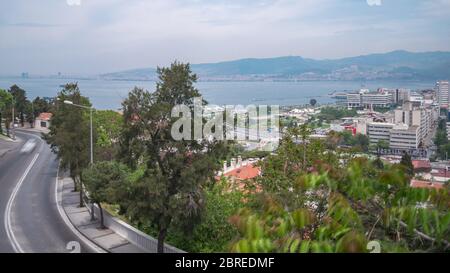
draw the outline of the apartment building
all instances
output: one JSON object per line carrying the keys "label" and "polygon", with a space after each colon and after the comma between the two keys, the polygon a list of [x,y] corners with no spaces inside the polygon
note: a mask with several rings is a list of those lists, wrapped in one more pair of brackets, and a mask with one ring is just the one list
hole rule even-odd
{"label": "apartment building", "polygon": [[351,93],[347,94],[347,104],[348,108],[358,108],[363,107],[367,108],[376,107],[381,107],[385,108],[389,107],[393,102],[393,97],[391,93],[385,92],[368,92],[368,90],[362,90],[358,93]]}
{"label": "apartment building", "polygon": [[362,103],[361,94],[359,93],[348,93],[347,96],[347,107],[350,108],[358,108],[362,107]]}
{"label": "apartment building", "polygon": [[399,124],[394,126],[390,132],[390,138],[389,145],[391,149],[396,149],[407,150],[418,149],[420,145],[421,141],[419,136],[420,136],[420,126],[409,126],[406,124]]}
{"label": "apartment building", "polygon": [[447,130],[447,137],[449,141],[450,139],[450,122],[447,122],[446,126]]}
{"label": "apartment building", "polygon": [[436,89],[436,95],[438,99],[439,104],[441,108],[448,108],[449,106],[449,81],[438,81],[436,84],[435,91]]}
{"label": "apartment building", "polygon": [[420,126],[410,126],[406,124],[380,123],[377,122],[367,123],[367,134],[369,138],[370,144],[377,145],[381,140],[388,144],[391,149],[409,150],[418,149],[421,143],[420,132]]}
{"label": "apartment building", "polygon": [[390,143],[390,133],[393,128],[396,125],[392,123],[378,122],[370,122],[368,123],[367,124],[367,134],[369,138],[370,144],[376,145],[381,141],[385,141],[386,143]]}
{"label": "apartment building", "polygon": [[410,127],[418,126],[418,137],[419,141],[425,141],[428,135],[433,129],[437,124],[439,113],[439,107],[436,105],[431,105],[427,107],[421,105],[421,103],[415,102],[405,102],[401,107],[397,108],[394,112],[394,124],[405,124]]}
{"label": "apartment building", "polygon": [[375,92],[373,93],[366,93],[361,95],[361,100],[363,108],[364,107],[381,107],[385,108],[389,107],[392,103],[392,95],[388,93],[379,93]]}
{"label": "apartment building", "polygon": [[381,88],[380,87],[379,92],[387,93],[391,95],[392,99],[392,103],[397,104],[402,104],[403,102],[410,101],[411,91],[410,89],[393,89]]}

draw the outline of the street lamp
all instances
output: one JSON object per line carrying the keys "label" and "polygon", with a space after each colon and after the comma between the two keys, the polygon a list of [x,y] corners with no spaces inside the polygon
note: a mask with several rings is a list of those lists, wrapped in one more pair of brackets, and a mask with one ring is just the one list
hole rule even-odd
{"label": "street lamp", "polygon": [[93,155],[93,120],[92,116],[94,108],[81,105],[75,104],[71,101],[67,100],[64,100],[64,104],[70,105],[90,110],[90,160],[91,166],[94,162]]}
{"label": "street lamp", "polygon": [[[88,109],[90,112],[90,161],[91,167],[93,164],[93,121],[92,116],[94,108],[81,105],[75,104],[71,101],[67,100],[64,100],[63,103],[69,105],[85,109]],[[95,204],[91,203],[91,221],[95,220],[94,211],[94,205]],[[82,187],[81,185],[80,194],[80,201],[82,198],[81,199],[82,194]],[[81,202],[80,205],[81,207]]]}
{"label": "street lamp", "polygon": [[15,126],[15,99],[13,95],[12,97],[12,131],[11,129],[12,133],[12,139],[14,140],[16,139]]}

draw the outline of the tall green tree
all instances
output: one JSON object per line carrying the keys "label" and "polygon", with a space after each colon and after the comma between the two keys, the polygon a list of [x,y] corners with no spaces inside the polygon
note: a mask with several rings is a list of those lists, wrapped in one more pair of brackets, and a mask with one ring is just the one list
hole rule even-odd
{"label": "tall green tree", "polygon": [[27,105],[29,102],[26,95],[26,91],[18,86],[14,85],[10,87],[9,92],[13,97],[14,99],[15,111],[20,120],[22,128],[24,126],[25,118],[26,115]]}
{"label": "tall green tree", "polygon": [[122,131],[123,119],[122,115],[114,111],[110,110],[99,110],[95,112],[93,118],[93,126],[95,131],[96,139],[95,151],[96,159],[99,160],[109,161],[114,159],[118,152],[119,148],[119,142]]}
{"label": "tall green tree", "polygon": [[414,168],[411,157],[407,152],[403,153],[400,163],[401,166],[405,169],[405,173],[411,177],[414,176]]}
{"label": "tall green tree", "polygon": [[63,90],[58,93],[55,111],[51,121],[48,134],[44,135],[44,138],[61,161],[61,167],[70,172],[70,176],[78,187],[80,194],[80,206],[84,206],[82,198],[83,192],[81,171],[88,166],[89,162],[90,141],[89,140],[89,114],[83,109],[62,103],[66,100],[74,102],[72,103],[91,107],[91,105],[88,98],[82,96],[76,83],[70,83],[65,85]]}
{"label": "tall green tree", "polygon": [[53,99],[46,97],[41,98],[39,96],[35,98],[32,103],[33,104],[34,116],[39,116],[39,114],[46,112],[51,112],[52,110],[52,106],[54,102]]}
{"label": "tall green tree", "polygon": [[450,149],[449,140],[448,140],[446,124],[446,119],[440,119],[438,125],[438,126],[434,140],[434,142],[437,147],[437,154],[441,159],[445,160],[449,157],[448,156]]}
{"label": "tall green tree", "polygon": [[126,180],[127,172],[127,168],[122,164],[112,161],[100,161],[89,167],[83,171],[83,181],[88,192],[90,200],[98,205],[100,213],[100,228],[105,229],[103,212],[102,205],[103,202],[110,203],[114,203],[114,192],[115,188]]}
{"label": "tall green tree", "polygon": [[376,145],[376,148],[379,149],[389,149],[389,143],[387,141],[383,140],[379,140]]}
{"label": "tall green tree", "polygon": [[219,158],[223,145],[220,141],[194,140],[185,139],[180,141],[174,140],[171,134],[172,126],[178,119],[171,116],[172,109],[179,104],[187,105],[192,110],[195,98],[201,95],[194,85],[198,77],[192,73],[189,65],[175,62],[168,68],[158,68],[159,81],[156,86],[156,91],[152,93],[137,88],[132,91],[123,103],[124,117],[124,130],[121,140],[123,160],[133,167],[145,164],[145,171],[144,176],[130,187],[129,198],[135,201],[129,205],[127,212],[131,217],[141,222],[153,225],[158,231],[158,252],[164,252],[164,243],[169,228],[174,227],[189,233],[199,221],[204,207],[204,195],[203,190],[208,181],[212,181],[216,170],[222,168]]}
{"label": "tall green tree", "polygon": [[7,125],[9,124],[8,120],[9,120],[6,116],[9,112],[8,110],[11,108],[12,104],[12,95],[5,90],[1,89],[0,90],[0,134],[4,133],[3,132],[3,129],[1,124],[3,120],[4,116],[6,118],[5,121],[5,128],[6,128],[10,127]]}

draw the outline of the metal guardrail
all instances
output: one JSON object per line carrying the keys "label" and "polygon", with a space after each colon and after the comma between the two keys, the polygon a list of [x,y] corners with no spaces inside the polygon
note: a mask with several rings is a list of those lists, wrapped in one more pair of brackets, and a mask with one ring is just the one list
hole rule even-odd
{"label": "metal guardrail", "polygon": [[[158,240],[146,234],[132,226],[117,218],[113,216],[107,211],[103,208],[104,225],[133,244],[137,246],[146,252],[152,253],[156,253],[157,251]],[[94,208],[94,213],[95,217],[100,218],[100,210],[97,205],[93,205],[88,200],[87,194],[83,194],[84,198],[83,198],[87,208],[91,213],[91,208]],[[164,253],[187,253],[184,251],[179,249],[165,243]]]}

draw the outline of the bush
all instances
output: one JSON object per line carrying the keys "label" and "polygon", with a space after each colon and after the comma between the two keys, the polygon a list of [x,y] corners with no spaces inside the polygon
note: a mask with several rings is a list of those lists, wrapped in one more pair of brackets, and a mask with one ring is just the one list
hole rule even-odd
{"label": "bush", "polygon": [[[228,190],[226,181],[220,181],[210,188],[205,190],[206,208],[202,217],[201,224],[195,227],[191,235],[186,236],[182,231],[173,229],[168,232],[167,242],[176,247],[188,252],[199,253],[227,252],[229,249],[229,244],[238,234],[237,229],[229,223],[229,218],[236,213],[240,208],[244,207],[242,200],[244,194],[238,191]],[[156,236],[157,234],[156,228],[147,225],[140,228],[151,235]]]}

